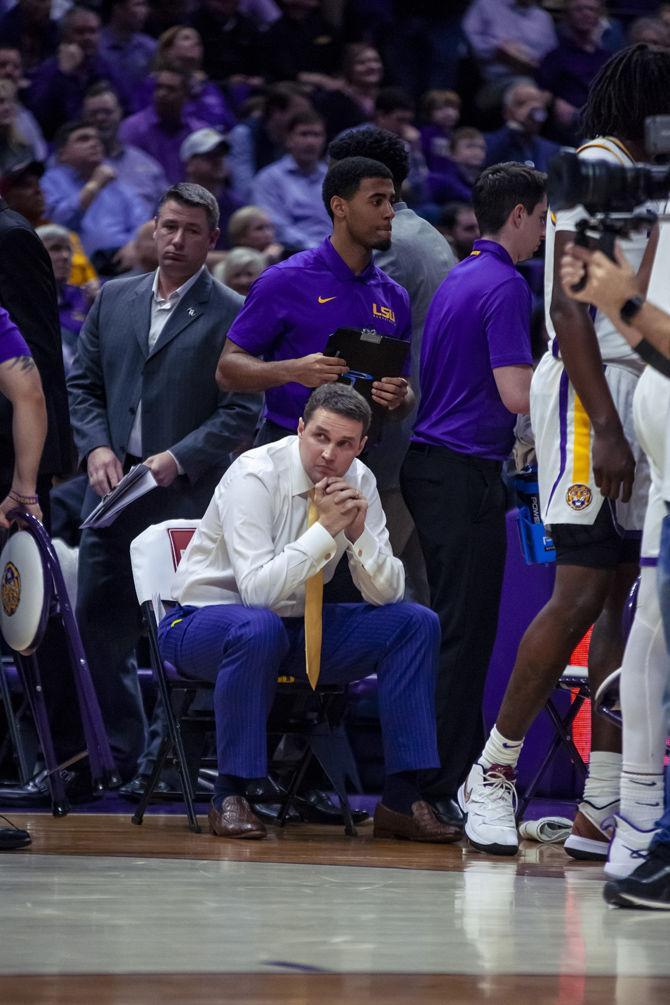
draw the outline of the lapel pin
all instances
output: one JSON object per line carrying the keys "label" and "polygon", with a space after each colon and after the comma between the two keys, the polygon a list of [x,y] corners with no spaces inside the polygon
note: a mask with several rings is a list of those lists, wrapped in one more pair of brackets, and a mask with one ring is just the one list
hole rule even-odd
{"label": "lapel pin", "polygon": [[190,317],[196,316],[195,315],[195,309],[191,307],[192,308],[189,308],[187,312]]}

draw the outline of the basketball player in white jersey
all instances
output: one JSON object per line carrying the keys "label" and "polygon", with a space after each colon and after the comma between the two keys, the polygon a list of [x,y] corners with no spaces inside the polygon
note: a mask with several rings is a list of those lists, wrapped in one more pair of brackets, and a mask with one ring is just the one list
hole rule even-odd
{"label": "basketball player in white jersey", "polygon": [[[663,701],[670,684],[670,661],[664,637],[656,578],[662,524],[670,494],[670,378],[670,361],[656,360],[663,373],[649,365],[639,380],[634,399],[635,428],[650,462],[651,485],[642,541],[640,586],[636,614],[625,651],[621,679],[621,702],[623,718],[623,761],[620,808],[605,870],[608,877],[623,881],[641,866],[653,838],[655,848],[664,843],[663,798],[663,767],[668,723]],[[617,248],[617,265],[600,254],[568,246],[561,264],[561,280],[568,295],[596,304],[609,316],[632,346],[643,352],[639,338],[665,334],[670,349],[670,224],[662,224],[646,299],[638,278]],[[657,870],[641,882],[632,876],[630,883],[613,883],[606,886],[606,899],[612,903],[641,892],[648,902],[644,906],[670,907],[663,883],[659,889]],[[583,265],[587,264],[587,285],[578,293],[572,288],[583,275]],[[663,352],[663,339],[653,342]],[[661,860],[660,869],[665,872],[668,864]]]}
{"label": "basketball player in white jersey", "polygon": [[[565,295],[558,275],[563,249],[575,239],[575,222],[587,215],[583,207],[557,215],[554,227],[547,227],[546,302],[550,347],[534,375],[531,390],[531,418],[536,440],[542,509],[556,546],[556,580],[551,599],[526,630],[496,723],[481,754],[458,793],[466,818],[466,834],[475,849],[508,856],[517,852],[515,777],[524,737],[567,664],[573,649],[591,625],[595,625],[589,653],[589,675],[592,691],[621,661],[623,650],[620,615],[638,571],[640,535],[648,489],[648,468],[633,431],[632,400],[642,363],[605,315],[591,316],[587,306]],[[639,45],[615,54],[594,80],[584,114],[584,129],[595,138],[581,149],[580,156],[628,165],[644,159],[644,118],[670,112],[670,53]],[[620,736],[615,726],[597,717],[592,721],[592,751],[585,790],[566,849],[573,857],[605,860],[618,806],[621,765]],[[640,265],[647,240],[644,235],[625,243],[624,251],[634,269]]]}

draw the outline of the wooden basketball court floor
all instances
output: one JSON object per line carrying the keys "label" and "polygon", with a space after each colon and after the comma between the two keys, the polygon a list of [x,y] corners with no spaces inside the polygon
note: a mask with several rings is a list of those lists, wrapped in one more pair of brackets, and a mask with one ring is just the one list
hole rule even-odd
{"label": "wooden basketball court floor", "polygon": [[61,820],[37,813],[11,815],[17,824],[29,828],[34,842],[28,850],[0,855],[0,1002],[7,1005],[56,1003],[66,1005],[137,1005],[141,1003],[320,1003],[497,1003],[515,1005],[657,1005],[670,1003],[670,914],[611,910],[603,903],[601,868],[568,859],[561,848],[524,843],[518,859],[492,859],[461,847],[372,840],[370,827],[361,827],[358,838],[347,838],[338,828],[295,825],[260,842],[233,842],[188,832],[182,816],[151,813],[141,828],[132,826],[127,815],[73,813]]}

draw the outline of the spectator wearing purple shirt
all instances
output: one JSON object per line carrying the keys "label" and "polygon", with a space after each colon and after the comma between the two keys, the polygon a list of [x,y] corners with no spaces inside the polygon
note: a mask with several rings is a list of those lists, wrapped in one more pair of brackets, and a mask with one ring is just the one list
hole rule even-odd
{"label": "spectator wearing purple shirt", "polygon": [[601,21],[604,13],[603,0],[567,0],[559,45],[544,57],[537,72],[537,82],[542,89],[550,92],[554,98],[551,114],[554,137],[560,141],[574,145],[577,133],[579,111],[585,103],[591,81],[612,53],[599,42],[602,35]]}
{"label": "spectator wearing purple shirt", "polygon": [[[46,171],[41,182],[51,220],[78,232],[87,255],[111,257],[131,241],[138,226],[146,220],[144,205],[137,195],[117,180],[114,169],[104,162],[104,148],[96,130],[82,121],[62,126],[55,138],[55,148],[58,161]],[[102,265],[110,265],[105,260],[96,264],[99,273]]]}
{"label": "spectator wearing purple shirt", "polygon": [[506,80],[523,73],[528,74],[534,71],[545,54],[555,48],[558,42],[552,16],[534,0],[474,0],[463,19],[463,28],[478,61],[483,75],[487,81]]}
{"label": "spectator wearing purple shirt", "polygon": [[126,84],[100,54],[98,50],[100,35],[100,18],[93,10],[75,5],[64,16],[61,22],[62,38],[57,54],[39,66],[33,77],[31,86],[26,97],[26,103],[37,118],[47,139],[52,139],[60,126],[79,117],[84,95],[93,84],[102,79],[114,80],[122,89],[122,94],[126,95]]}
{"label": "spectator wearing purple shirt", "polygon": [[426,93],[421,99],[421,114],[427,123],[420,128],[422,149],[428,170],[439,172],[445,168],[449,160],[449,140],[460,119],[461,107],[461,100],[457,92],[446,90],[433,90]]}
{"label": "spectator wearing purple shirt", "polygon": [[321,198],[321,189],[327,170],[323,155],[326,137],[323,121],[315,112],[301,112],[289,122],[286,140],[287,155],[258,172],[252,186],[251,201],[266,210],[274,223],[279,242],[292,250],[301,250],[317,246],[330,232],[331,226],[328,214]]}
{"label": "spectator wearing purple shirt", "polygon": [[430,197],[435,203],[442,204],[454,201],[470,202],[472,189],[483,167],[486,157],[486,143],[484,137],[480,131],[471,127],[463,127],[454,131],[449,141],[449,158],[445,160],[440,171],[432,171],[427,178],[427,189]]}
{"label": "spectator wearing purple shirt", "polygon": [[[331,166],[323,184],[323,200],[332,219],[332,235],[317,248],[304,251],[264,271],[252,286],[241,313],[232,325],[217,368],[217,382],[222,389],[249,388],[265,392],[266,417],[256,442],[267,443],[295,431],[311,389],[336,380],[347,370],[344,361],[322,355],[330,334],[342,326],[376,329],[384,335],[409,340],[411,324],[408,292],[372,264],[372,251],[390,247],[394,192],[392,173],[378,161],[352,156]],[[395,375],[372,383],[372,402],[402,417],[414,406],[414,397],[404,376]]]}
{"label": "spectator wearing purple shirt", "polygon": [[149,10],[147,0],[107,0],[106,6],[109,11],[108,21],[100,33],[99,50],[101,56],[113,68],[115,84],[122,80],[124,87],[123,93],[129,96],[127,111],[133,112],[144,106],[138,103],[137,95],[150,69],[150,65],[156,48],[156,40],[142,32]]}
{"label": "spectator wearing purple shirt", "polygon": [[66,378],[69,373],[77,350],[78,336],[93,298],[83,289],[68,282],[72,264],[72,245],[69,230],[57,224],[46,224],[37,228],[36,232],[50,256],[58,293],[58,305],[62,343],[63,359]]}
{"label": "spectator wearing purple shirt", "polygon": [[188,77],[180,68],[160,69],[155,75],[155,86],[152,105],[125,119],[121,124],[118,135],[121,142],[140,148],[156,160],[162,166],[170,186],[184,179],[184,170],[180,155],[181,144],[192,133],[201,128],[205,128],[207,123],[188,114],[184,107],[188,97]]}
{"label": "spectator wearing purple shirt", "polygon": [[528,412],[532,361],[530,342],[531,294],[514,265],[533,254],[545,233],[546,203],[543,175],[522,165],[504,164],[484,170],[473,190],[473,200],[482,235],[469,257],[453,268],[433,298],[424,327],[420,372],[421,397],[412,442],[402,468],[401,485],[421,541],[431,595],[431,606],[441,619],[442,639],[437,690],[438,746],[442,769],[425,774],[421,791],[428,800],[453,798],[483,740],[481,704],[487,670],[496,632],[506,548],[506,498],[500,470],[513,445],[516,414]]}
{"label": "spectator wearing purple shirt", "polygon": [[97,129],[105,148],[106,160],[114,169],[118,180],[137,194],[144,204],[147,219],[154,216],[161,196],[169,186],[162,167],[154,158],[137,147],[119,142],[118,134],[122,113],[118,97],[110,85],[100,81],[87,92],[83,105],[83,119]]}
{"label": "spectator wearing purple shirt", "polygon": [[[209,79],[203,68],[203,45],[201,37],[195,28],[182,24],[171,27],[160,36],[156,53],[155,67],[156,71],[165,65],[180,67],[189,76],[189,98],[185,106],[186,113],[202,120],[217,129],[225,131],[233,127],[237,120],[221,88]],[[150,102],[154,82],[150,80],[145,83],[146,105]]]}

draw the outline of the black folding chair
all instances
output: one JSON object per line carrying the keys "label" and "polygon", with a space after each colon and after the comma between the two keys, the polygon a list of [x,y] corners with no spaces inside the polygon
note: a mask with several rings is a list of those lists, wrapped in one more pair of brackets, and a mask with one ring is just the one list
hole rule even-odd
{"label": "black folding chair", "polygon": [[[57,556],[49,535],[36,517],[19,509],[10,511],[9,518],[15,522],[10,529],[0,557],[0,628],[6,643],[12,651],[25,698],[31,711],[40,748],[44,759],[54,815],[63,816],[70,810],[61,771],[88,756],[94,792],[118,785],[120,781],[109,745],[87,661]],[[57,761],[44,693],[37,653],[48,623],[54,618],[64,631],[82,724],[85,748],[62,764]],[[0,672],[3,678],[2,694],[10,732],[15,745],[23,783],[28,769],[3,667]]]}
{"label": "black folding chair", "polygon": [[[149,641],[151,664],[165,712],[165,731],[154,768],[143,797],[132,818],[133,823],[140,825],[162,770],[169,758],[176,764],[190,829],[198,834],[201,830],[195,810],[194,780],[189,769],[183,737],[183,727],[202,729],[205,722],[210,729],[213,719],[206,721],[201,713],[194,714],[189,710],[198,691],[213,690],[213,683],[182,677],[173,665],[161,658],[157,637],[157,625],[164,612],[161,594],[171,582],[180,559],[197,527],[197,522],[170,520],[148,528],[131,543],[130,554],[136,591]],[[279,687],[305,698],[306,706],[303,714],[279,722],[271,715],[269,731],[300,738],[305,748],[292,770],[282,802],[279,824],[283,826],[300,786],[313,759],[317,760],[340,799],[347,835],[356,835],[347,794],[347,777],[360,788],[356,767],[341,720],[346,688],[338,686],[318,686],[315,692],[290,678],[279,678]]]}
{"label": "black folding chair", "polygon": [[587,667],[568,666],[556,685],[558,689],[571,692],[573,697],[568,710],[562,715],[552,697],[547,700],[544,709],[553,726],[554,734],[546,752],[532,779],[519,799],[517,807],[517,820],[521,821],[528,805],[533,798],[548,768],[560,749],[565,749],[583,784],[586,778],[587,767],[572,738],[572,726],[584,703],[591,697]]}

